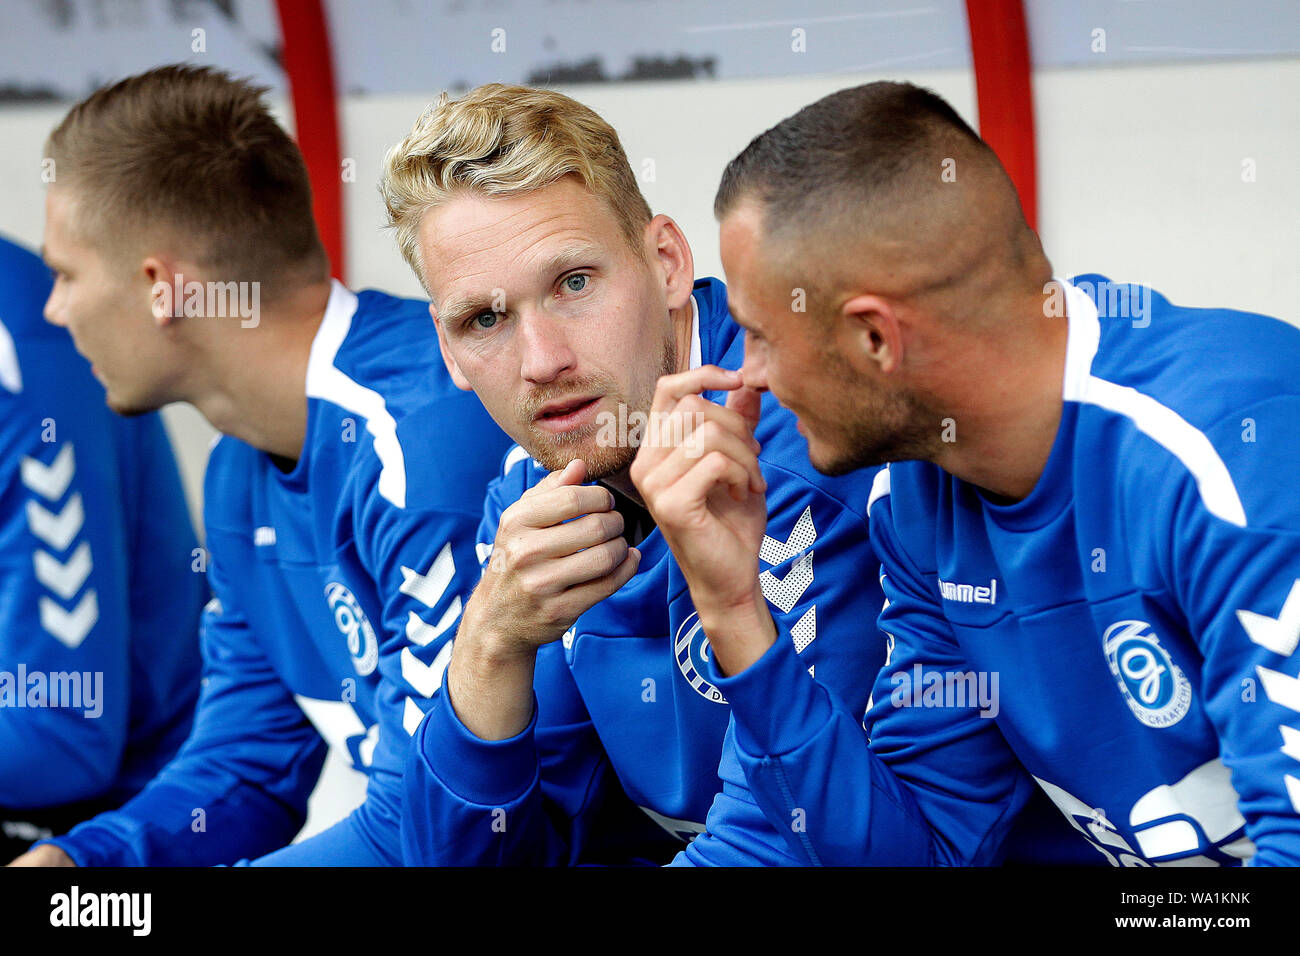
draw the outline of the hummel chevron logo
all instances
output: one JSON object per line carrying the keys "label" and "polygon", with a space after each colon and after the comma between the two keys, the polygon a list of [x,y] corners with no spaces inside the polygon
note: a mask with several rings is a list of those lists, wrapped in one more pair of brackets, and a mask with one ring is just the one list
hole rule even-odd
{"label": "hummel chevron logo", "polygon": [[66,611],[50,598],[42,597],[39,603],[40,620],[43,628],[67,647],[74,649],[78,648],[98,619],[98,608],[96,590],[90,589],[72,612]]}
{"label": "hummel chevron logo", "polygon": [[454,561],[449,543],[444,545],[427,572],[423,575],[405,566],[400,569],[404,579],[399,591],[432,608],[441,599],[454,574]]}
{"label": "hummel chevron logo", "polygon": [[34,501],[27,501],[27,515],[29,528],[35,536],[48,544],[56,551],[64,551],[83,526],[85,516],[81,496],[78,492],[72,496],[59,514],[55,515]]}
{"label": "hummel chevron logo", "polygon": [[403,648],[400,655],[401,674],[404,680],[422,697],[429,698],[440,688],[451,656],[452,642],[447,642],[428,666],[424,664],[407,648]]}
{"label": "hummel chevron logo", "polygon": [[1287,725],[1278,725],[1283,737],[1283,745],[1280,750],[1284,755],[1300,761],[1300,731]]}
{"label": "hummel chevron logo", "polygon": [[775,566],[812,546],[816,539],[816,533],[811,514],[811,505],[802,512],[787,541],[782,542],[765,534],[759,552],[760,559],[771,566]]}
{"label": "hummel chevron logo", "polygon": [[41,584],[64,600],[70,600],[82,587],[92,570],[93,566],[90,543],[83,541],[74,552],[66,563],[61,563],[44,550],[36,550],[33,554],[34,568],[36,577]]}
{"label": "hummel chevron logo", "polygon": [[816,606],[812,605],[791,629],[791,637],[795,647],[796,653],[801,653],[816,638]]}
{"label": "hummel chevron logo", "polygon": [[27,455],[20,463],[22,484],[48,500],[56,501],[62,497],[69,485],[75,471],[75,462],[72,442],[67,441],[49,466]]}
{"label": "hummel chevron logo", "polygon": [[426,646],[447,630],[459,618],[462,608],[461,600],[458,594],[453,600],[436,625],[431,625],[422,620],[415,612],[408,612],[408,619],[406,627],[406,636],[411,642],[420,646]]}
{"label": "hummel chevron logo", "polygon": [[1237,618],[1253,643],[1282,656],[1290,656],[1300,644],[1300,579],[1296,579],[1277,618],[1242,609],[1236,611]]}
{"label": "hummel chevron logo", "polygon": [[813,581],[813,552],[806,554],[794,563],[784,578],[777,578],[771,570],[765,571],[759,576],[760,587],[765,598],[782,611],[788,613],[796,604]]}
{"label": "hummel chevron logo", "polygon": [[1256,665],[1256,671],[1260,678],[1266,696],[1272,701],[1300,713],[1300,679],[1288,675],[1262,666]]}

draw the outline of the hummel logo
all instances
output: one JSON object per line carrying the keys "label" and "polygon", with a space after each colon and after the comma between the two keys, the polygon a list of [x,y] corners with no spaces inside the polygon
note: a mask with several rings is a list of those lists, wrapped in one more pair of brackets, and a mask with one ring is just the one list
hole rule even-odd
{"label": "hummel logo", "polygon": [[970,584],[948,582],[938,579],[942,599],[964,603],[970,603],[994,605],[997,599],[997,579],[990,579],[990,586],[974,586]]}

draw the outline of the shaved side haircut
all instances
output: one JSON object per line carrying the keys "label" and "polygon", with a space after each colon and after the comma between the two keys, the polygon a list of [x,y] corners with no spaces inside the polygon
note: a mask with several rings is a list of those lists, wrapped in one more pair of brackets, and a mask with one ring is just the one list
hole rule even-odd
{"label": "shaved side haircut", "polygon": [[838,285],[844,268],[868,269],[881,292],[906,297],[994,279],[990,272],[1024,268],[1043,255],[1036,235],[1026,222],[1016,191],[993,151],[942,97],[908,83],[876,82],[831,93],[756,137],[725,169],[713,208],[720,221],[743,203],[758,203],[765,241],[792,273],[826,291]]}

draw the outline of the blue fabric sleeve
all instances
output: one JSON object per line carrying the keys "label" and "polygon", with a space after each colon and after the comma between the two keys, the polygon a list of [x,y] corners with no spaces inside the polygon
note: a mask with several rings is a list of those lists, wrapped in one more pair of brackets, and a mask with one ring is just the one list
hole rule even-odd
{"label": "blue fabric sleeve", "polygon": [[[1244,524],[1210,512],[1191,475],[1179,468],[1163,499],[1176,502],[1175,514],[1150,527],[1153,548],[1163,555],[1167,584],[1187,617],[1187,627],[1203,653],[1202,682],[1206,712],[1218,736],[1222,761],[1229,769],[1248,837],[1257,849],[1249,865],[1300,865],[1300,605],[1300,498],[1294,492],[1295,476],[1300,473],[1300,445],[1294,439],[1295,422],[1300,421],[1300,398],[1280,395],[1245,407],[1207,433],[1228,469],[1244,510]],[[1147,500],[1157,491],[1148,487],[1134,490],[1133,512],[1143,511],[1138,499]],[[1258,427],[1258,441],[1242,441],[1243,419]],[[1207,807],[1206,829],[1221,814]]]}
{"label": "blue fabric sleeve", "polygon": [[[719,772],[723,787],[710,808],[705,829],[678,858],[677,865],[790,865],[816,860],[816,851],[804,835],[805,815],[794,807],[754,801],[737,753],[737,739],[743,740],[752,752],[761,740],[778,752],[788,751],[789,738],[806,727],[812,702],[821,700],[859,725],[866,711],[871,687],[884,660],[885,640],[873,625],[884,601],[877,577],[879,564],[871,548],[866,520],[857,509],[824,493],[802,479],[787,480],[769,463],[769,483],[778,487],[760,560],[771,565],[760,577],[778,635],[772,653],[735,678],[722,676],[712,658],[708,663],[711,679],[731,704],[733,718],[727,730]],[[772,683],[771,667],[779,661],[789,686]],[[870,475],[864,476],[863,489],[870,487]]]}
{"label": "blue fabric sleeve", "polygon": [[896,541],[887,494],[871,508],[871,542],[882,564],[881,580],[886,600],[879,627],[888,634],[889,656],[875,683],[873,701],[864,726],[858,711],[845,709],[832,692],[810,676],[787,642],[778,641],[759,662],[720,685],[733,705],[733,750],[754,799],[771,822],[781,821],[791,853],[802,863],[816,865],[958,865],[997,862],[1009,826],[1033,788],[992,720],[979,717],[978,707],[908,708],[891,706],[889,674],[917,667],[945,670],[965,666],[946,624],[920,584],[919,576]]}
{"label": "blue fabric sleeve", "polygon": [[53,840],[79,865],[212,865],[257,856],[287,844],[304,822],[307,798],[316,781],[324,758],[324,744],[262,651],[232,595],[228,574],[215,553],[207,570],[215,597],[203,614],[204,680],[192,733],[174,760],[138,795],[116,811],[101,814]]}

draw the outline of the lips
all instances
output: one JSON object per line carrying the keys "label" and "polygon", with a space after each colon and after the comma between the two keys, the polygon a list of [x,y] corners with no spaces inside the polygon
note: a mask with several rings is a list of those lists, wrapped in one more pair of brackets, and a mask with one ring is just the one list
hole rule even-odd
{"label": "lips", "polygon": [[557,432],[567,431],[584,423],[586,419],[592,415],[602,396],[577,396],[548,403],[541,408],[533,419],[535,423],[545,429]]}

